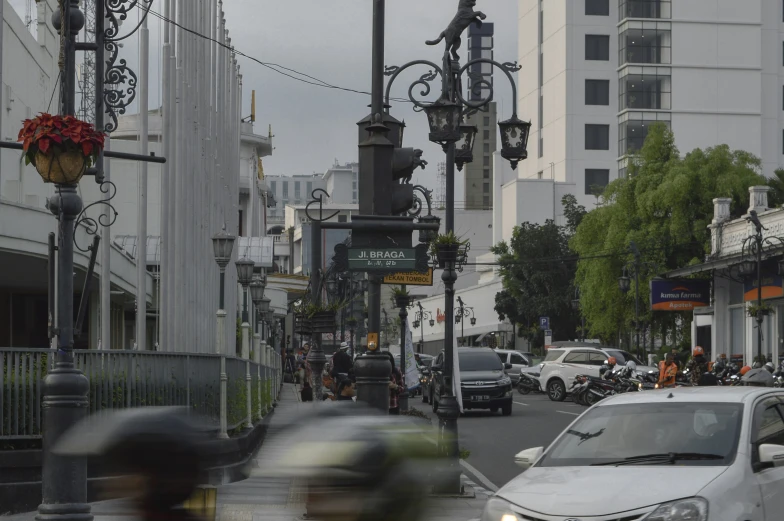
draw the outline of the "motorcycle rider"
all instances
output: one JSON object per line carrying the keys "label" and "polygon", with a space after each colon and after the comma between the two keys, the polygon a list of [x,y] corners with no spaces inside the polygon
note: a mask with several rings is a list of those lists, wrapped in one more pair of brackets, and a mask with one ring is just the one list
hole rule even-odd
{"label": "motorcycle rider", "polygon": [[693,358],[686,364],[686,368],[689,372],[690,383],[695,386],[704,385],[703,380],[703,375],[708,372],[708,361],[704,354],[704,349],[700,346],[696,346],[693,351]]}
{"label": "motorcycle rider", "polygon": [[774,383],[774,379],[771,373],[765,368],[755,368],[746,372],[746,373],[742,378],[742,384],[746,386],[773,387]]}
{"label": "motorcycle rider", "polygon": [[664,361],[659,363],[659,380],[657,384],[659,388],[673,386],[675,385],[676,378],[678,371],[678,366],[674,361],[674,357],[672,353],[667,353]]}
{"label": "motorcycle rider", "polygon": [[607,380],[614,380],[614,372],[617,362],[616,358],[611,356],[607,360],[605,364],[602,368],[600,372],[603,378]]}

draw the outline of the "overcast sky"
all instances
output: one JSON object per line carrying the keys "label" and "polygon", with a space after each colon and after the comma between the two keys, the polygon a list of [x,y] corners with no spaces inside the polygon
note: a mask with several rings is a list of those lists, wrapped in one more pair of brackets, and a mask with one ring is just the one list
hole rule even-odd
{"label": "overcast sky", "polygon": [[[278,64],[318,78],[333,85],[364,91],[370,91],[372,2],[368,0],[224,0],[224,6],[232,43],[237,50],[265,62]],[[257,92],[256,133],[266,134],[268,125],[272,125],[275,149],[272,157],[264,159],[265,173],[279,175],[322,173],[336,161],[344,163],[358,160],[356,122],[368,115],[370,96],[309,85],[286,77],[240,56],[244,85],[245,116],[250,114],[251,89]],[[456,13],[458,0],[387,0],[386,5],[386,65],[401,65],[414,59],[427,59],[440,64],[444,46],[428,47],[423,41],[436,38]],[[414,180],[435,188],[437,164],[445,159],[440,148],[427,140],[428,129],[424,113],[413,113],[411,103],[393,103],[392,114],[407,123],[404,145],[422,149],[429,165],[426,171],[419,170]],[[487,21],[495,24],[495,57],[498,62],[517,61],[517,0],[479,0],[476,9],[487,13]],[[151,70],[150,108],[160,105],[160,18],[149,19],[151,46],[150,66]],[[503,75],[496,73],[499,119],[507,119],[511,110],[511,89]],[[392,96],[406,97],[409,84],[428,70],[418,66],[398,77]],[[129,38],[120,53],[138,71],[137,39]],[[463,199],[462,178],[457,178],[456,200],[458,209]],[[25,0],[10,0],[23,19]],[[161,0],[155,0],[151,10],[161,12]],[[135,12],[128,18],[129,29],[138,18]],[[460,53],[464,64],[468,53],[465,43]],[[132,106],[128,113],[138,110]]]}

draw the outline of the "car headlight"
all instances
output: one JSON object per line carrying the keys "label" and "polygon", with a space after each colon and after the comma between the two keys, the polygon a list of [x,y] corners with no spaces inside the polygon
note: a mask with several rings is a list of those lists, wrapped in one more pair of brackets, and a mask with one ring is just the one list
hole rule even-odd
{"label": "car headlight", "polygon": [[705,499],[698,497],[684,499],[660,505],[656,510],[643,519],[645,521],[707,521],[708,517],[708,503]]}
{"label": "car headlight", "polygon": [[480,521],[521,521],[521,517],[517,514],[513,512],[511,504],[504,500],[497,497],[492,497],[487,501]]}
{"label": "car headlight", "polygon": [[508,377],[503,377],[503,378],[499,380],[498,384],[502,386],[509,385],[511,385],[512,382],[510,378]]}

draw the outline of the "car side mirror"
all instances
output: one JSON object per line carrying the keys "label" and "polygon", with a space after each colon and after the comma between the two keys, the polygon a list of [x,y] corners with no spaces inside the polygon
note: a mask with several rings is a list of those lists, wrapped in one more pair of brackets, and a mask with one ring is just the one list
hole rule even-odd
{"label": "car side mirror", "polygon": [[505,363],[504,365],[504,369],[508,370],[513,368],[513,365],[510,363]]}
{"label": "car side mirror", "polygon": [[760,463],[775,467],[784,466],[784,446],[773,444],[761,444],[759,447],[759,455]]}
{"label": "car side mirror", "polygon": [[515,456],[515,464],[516,464],[523,469],[526,470],[533,466],[543,453],[543,447],[537,447],[524,450]]}

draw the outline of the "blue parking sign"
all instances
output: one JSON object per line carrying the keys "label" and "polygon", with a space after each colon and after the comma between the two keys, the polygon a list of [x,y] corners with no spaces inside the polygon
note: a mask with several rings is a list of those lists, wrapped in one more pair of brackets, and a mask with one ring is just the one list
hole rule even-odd
{"label": "blue parking sign", "polygon": [[550,329],[549,317],[539,317],[539,323],[540,329],[546,330]]}

